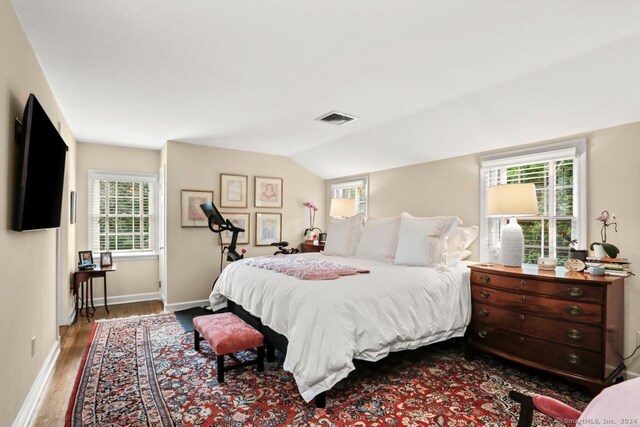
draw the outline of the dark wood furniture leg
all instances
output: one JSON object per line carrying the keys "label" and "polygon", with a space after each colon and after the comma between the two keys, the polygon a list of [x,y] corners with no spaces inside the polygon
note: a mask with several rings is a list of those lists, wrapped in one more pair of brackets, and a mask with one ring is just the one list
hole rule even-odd
{"label": "dark wood furniture leg", "polygon": [[326,405],[326,392],[323,392],[315,396],[314,401],[315,399],[315,404],[317,408],[324,408]]}
{"label": "dark wood furniture leg", "polygon": [[199,332],[194,328],[194,347],[195,351],[200,351],[200,340],[201,340]]}
{"label": "dark wood furniture leg", "polygon": [[509,397],[520,404],[520,412],[517,427],[530,427],[532,424],[533,417],[535,406],[533,400],[530,396],[525,395],[515,391],[511,391],[509,394]]}
{"label": "dark wood furniture leg", "polygon": [[90,282],[89,287],[90,285],[90,296],[91,306],[94,312],[96,311],[94,304],[93,295],[93,278],[92,276],[89,280]]}
{"label": "dark wood furniture leg", "polygon": [[267,362],[271,363],[275,361],[275,346],[272,345],[267,343],[266,345],[265,343],[266,349],[266,354]]}
{"label": "dark wood furniture leg", "polygon": [[224,355],[218,355],[216,358],[217,379],[219,383],[224,383]]}
{"label": "dark wood furniture leg", "polygon": [[265,346],[261,346],[257,348],[257,371],[259,372],[263,372],[264,370],[265,349]]}
{"label": "dark wood furniture leg", "polygon": [[75,311],[74,318],[72,322],[72,324],[76,322],[78,318],[78,304],[79,300],[78,287],[78,283],[75,276],[74,277],[74,289],[73,287],[74,299]]}
{"label": "dark wood furniture leg", "polygon": [[104,274],[103,280],[104,290],[104,305],[105,309],[109,314],[109,311],[107,303],[107,274]]}

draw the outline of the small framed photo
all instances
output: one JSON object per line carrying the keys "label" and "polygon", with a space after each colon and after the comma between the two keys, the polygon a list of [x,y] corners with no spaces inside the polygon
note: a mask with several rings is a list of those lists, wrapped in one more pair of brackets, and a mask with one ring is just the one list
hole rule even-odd
{"label": "small framed photo", "polygon": [[79,261],[78,265],[81,266],[89,265],[93,265],[93,258],[92,251],[88,250],[86,251],[78,251]]}
{"label": "small framed photo", "polygon": [[214,192],[212,191],[190,190],[181,190],[181,227],[208,227],[208,219],[200,207],[200,205],[209,202],[213,202]]}
{"label": "small framed photo", "polygon": [[113,263],[112,262],[112,256],[111,252],[101,252],[100,257],[100,266],[103,267],[111,267]]}
{"label": "small framed photo", "polygon": [[281,241],[282,227],[282,214],[278,213],[272,213],[256,212],[255,246],[267,246],[272,243]]}
{"label": "small framed photo", "polygon": [[[224,212],[223,215],[225,219],[230,221],[234,226],[244,229],[245,231],[238,234],[237,244],[241,245],[245,245],[250,243],[250,213],[228,213]],[[225,246],[231,243],[232,235],[231,231],[221,231],[222,242]]]}
{"label": "small framed photo", "polygon": [[282,208],[283,204],[283,178],[267,177],[260,177],[256,176],[254,183],[255,200],[254,205],[256,207],[271,208]]}
{"label": "small framed photo", "polygon": [[244,175],[220,174],[220,207],[225,208],[230,207],[243,208],[247,208],[248,204],[247,199],[247,190],[248,176]]}

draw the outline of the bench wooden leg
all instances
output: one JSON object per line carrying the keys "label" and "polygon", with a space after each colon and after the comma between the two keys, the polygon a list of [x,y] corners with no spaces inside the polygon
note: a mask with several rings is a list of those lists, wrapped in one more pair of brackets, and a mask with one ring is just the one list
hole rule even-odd
{"label": "bench wooden leg", "polygon": [[257,371],[259,372],[263,372],[264,370],[265,346],[261,346],[257,348]]}
{"label": "bench wooden leg", "polygon": [[219,383],[223,383],[224,381],[224,355],[217,355],[216,361],[217,377]]}
{"label": "bench wooden leg", "polygon": [[194,347],[195,351],[200,351],[200,335],[198,331],[194,328]]}

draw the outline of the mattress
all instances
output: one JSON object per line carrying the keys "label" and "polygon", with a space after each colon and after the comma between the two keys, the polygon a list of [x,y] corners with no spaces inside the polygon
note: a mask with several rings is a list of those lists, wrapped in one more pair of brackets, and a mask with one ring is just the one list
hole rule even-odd
{"label": "mattress", "polygon": [[263,324],[286,337],[289,342],[283,368],[292,373],[302,396],[308,402],[318,394],[328,390],[354,370],[353,360],[377,361],[391,352],[412,349],[451,338],[463,336],[471,316],[470,273],[464,264],[442,270],[423,267],[400,266],[366,259],[326,256],[321,253],[309,253],[295,256],[319,257],[331,262],[369,270],[371,273],[344,277],[334,280],[302,280],[269,270],[246,265],[242,260],[229,264],[222,272],[210,296],[211,305],[216,309],[226,306],[227,298],[241,305],[244,309],[261,319]]}

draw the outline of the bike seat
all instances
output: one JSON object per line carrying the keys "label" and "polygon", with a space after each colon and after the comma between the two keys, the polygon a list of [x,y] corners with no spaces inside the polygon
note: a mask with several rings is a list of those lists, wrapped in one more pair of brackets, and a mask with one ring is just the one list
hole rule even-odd
{"label": "bike seat", "polygon": [[277,242],[271,243],[271,246],[284,247],[288,246],[289,244],[289,243],[285,241],[280,241],[282,242]]}

